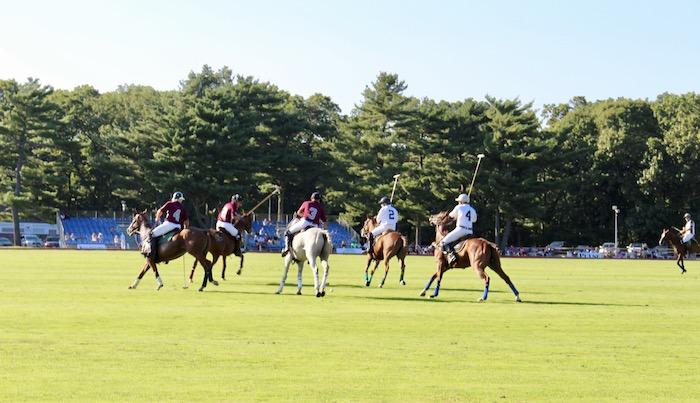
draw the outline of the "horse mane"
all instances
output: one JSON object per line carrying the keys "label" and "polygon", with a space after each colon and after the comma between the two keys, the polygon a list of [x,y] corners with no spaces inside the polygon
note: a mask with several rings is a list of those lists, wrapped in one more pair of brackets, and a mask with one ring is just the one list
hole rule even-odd
{"label": "horse mane", "polygon": [[442,211],[429,217],[429,222],[433,225],[443,225],[447,221],[446,217],[448,217],[449,212],[445,211]]}

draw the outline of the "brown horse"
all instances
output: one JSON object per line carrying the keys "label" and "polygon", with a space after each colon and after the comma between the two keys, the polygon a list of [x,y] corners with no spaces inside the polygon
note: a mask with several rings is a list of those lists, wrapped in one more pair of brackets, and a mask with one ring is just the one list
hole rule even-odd
{"label": "brown horse", "polygon": [[[401,273],[399,283],[405,285],[404,277],[405,267],[405,258],[407,254],[408,239],[400,233],[396,231],[390,231],[379,237],[374,244],[373,249],[374,257],[368,253],[367,258],[367,264],[365,270],[365,285],[369,287],[373,276],[380,262],[384,259],[385,272],[381,282],[378,287],[382,288],[388,275],[390,259],[395,256],[401,263]],[[365,220],[361,233],[363,237],[367,238],[372,230],[376,228],[378,224],[375,217],[370,217]],[[376,262],[370,274],[367,273],[373,260]]]}
{"label": "brown horse", "polygon": [[[442,277],[446,271],[452,268],[465,268],[471,265],[474,269],[476,273],[484,282],[484,292],[479,302],[486,301],[488,295],[490,280],[489,276],[485,272],[486,267],[490,267],[494,271],[507,283],[516,297],[516,302],[522,302],[518,291],[506,273],[502,270],[498,248],[496,245],[482,238],[470,238],[465,241],[464,247],[457,251],[458,259],[453,265],[449,264],[441,249],[436,247],[434,254],[436,261],[436,272],[429,280],[424,289],[419,295],[423,297],[435,279],[438,279],[434,292],[430,297],[434,298],[438,296]],[[447,224],[452,221],[447,212],[442,212],[430,218],[430,223],[436,226],[436,235],[435,244],[438,245],[441,240],[447,233]]]}
{"label": "brown horse", "polygon": [[662,231],[659,241],[659,245],[661,245],[665,242],[669,242],[673,248],[677,255],[677,260],[676,262],[681,271],[681,275],[687,271],[684,267],[684,259],[687,253],[700,253],[700,245],[695,241],[691,241],[691,246],[689,249],[682,241],[677,228],[673,228],[675,232],[665,227]]}
{"label": "brown horse", "polygon": [[[241,235],[241,239],[235,239],[225,230],[219,231],[215,229],[209,229],[210,240],[208,252],[212,254],[212,266],[215,265],[219,258],[222,257],[223,264],[222,273],[222,279],[225,280],[226,262],[226,257],[232,254],[240,258],[239,270],[235,274],[240,275],[242,271],[244,260],[244,256],[241,250],[241,246],[243,242],[243,232],[251,233],[252,229],[252,214],[248,213],[243,215],[234,225]],[[189,277],[190,284],[193,282],[193,277],[198,261],[195,259]]]}
{"label": "brown horse", "polygon": [[[163,283],[158,273],[157,267],[157,263],[162,262],[167,262],[178,258],[189,252],[205,269],[205,275],[199,291],[203,291],[206,286],[208,281],[215,285],[219,284],[213,279],[211,262],[206,259],[206,254],[209,247],[210,239],[208,232],[191,229],[183,229],[172,237],[171,241],[157,247],[156,259],[146,258],[146,264],[132,284],[128,289],[135,289],[149,267],[153,269],[157,284],[157,290],[163,287]],[[145,211],[135,214],[127,231],[130,236],[137,232],[142,239],[147,239],[151,229]]]}

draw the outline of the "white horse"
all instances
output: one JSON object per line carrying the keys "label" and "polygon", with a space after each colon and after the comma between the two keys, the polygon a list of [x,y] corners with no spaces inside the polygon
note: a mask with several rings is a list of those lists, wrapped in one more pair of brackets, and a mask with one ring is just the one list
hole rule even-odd
{"label": "white horse", "polygon": [[[290,251],[284,258],[284,265],[283,274],[277,294],[281,293],[285,284],[289,268],[293,261],[297,263],[298,269],[298,278],[297,295],[301,295],[302,283],[302,271],[305,261],[308,261],[314,274],[314,285],[316,293],[316,297],[321,297],[325,296],[325,290],[329,268],[328,259],[332,249],[330,237],[327,231],[318,228],[312,227],[298,234],[294,237]],[[323,278],[319,287],[319,277],[318,268],[316,261],[317,256],[321,259],[321,264],[324,270]]]}

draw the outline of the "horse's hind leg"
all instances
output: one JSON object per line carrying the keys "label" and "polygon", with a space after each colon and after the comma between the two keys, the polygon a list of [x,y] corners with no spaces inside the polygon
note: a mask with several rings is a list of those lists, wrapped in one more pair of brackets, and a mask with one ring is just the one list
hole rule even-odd
{"label": "horse's hind leg", "polygon": [[211,262],[204,257],[196,257],[200,264],[204,267],[205,273],[203,277],[203,281],[199,291],[203,291],[206,287],[208,281],[212,282],[215,286],[219,284],[213,280]]}
{"label": "horse's hind leg", "polygon": [[309,263],[310,266],[314,276],[314,288],[316,292],[316,297],[321,297],[321,291],[319,287],[319,272],[317,264],[316,259],[315,257],[308,259]]}
{"label": "horse's hind leg", "polygon": [[366,283],[366,286],[369,286],[372,280],[374,274],[377,269],[379,264],[381,261],[377,259],[375,260],[375,264],[373,268],[370,273],[369,277]]}
{"label": "horse's hind leg", "polygon": [[[302,293],[302,287],[303,283],[302,278],[302,273],[304,264],[301,260],[297,262],[298,272],[298,282],[296,295],[301,295]],[[290,253],[288,256],[292,255]],[[291,261],[291,256],[290,259]]]}
{"label": "horse's hind leg", "polygon": [[326,258],[321,260],[321,264],[324,270],[323,276],[320,287],[320,296],[323,297],[325,296],[325,287],[326,287],[329,270],[329,266],[328,259]]}
{"label": "horse's hind leg", "polygon": [[430,298],[435,298],[439,295],[439,291],[440,289],[442,276],[444,275],[444,270],[441,269],[443,268],[438,268],[436,275],[437,279],[437,280],[434,291]]}
{"label": "horse's hind leg", "polygon": [[419,296],[424,297],[427,291],[430,287],[437,276],[437,272],[434,274],[433,274],[426,284],[425,287],[419,295]]}
{"label": "horse's hind leg", "polygon": [[397,256],[397,259],[400,261],[401,265],[401,270],[399,283],[402,285],[406,285],[406,283],[404,279],[405,269],[405,256],[401,257],[402,256]]}
{"label": "horse's hind leg", "polygon": [[150,266],[150,265],[147,261],[145,265],[137,277],[134,281],[128,288],[129,289],[136,289],[140,281]]}
{"label": "horse's hind leg", "polygon": [[191,271],[189,275],[189,282],[192,283],[193,283],[193,276],[195,272],[195,268],[196,268],[198,262],[196,258],[193,263]]}
{"label": "horse's hind leg", "polygon": [[491,266],[490,266],[492,270],[498,274],[508,285],[512,291],[516,298],[517,303],[518,302],[522,302],[522,301],[520,297],[519,292],[507,274],[505,273],[500,265],[493,265]]}
{"label": "horse's hind leg", "polygon": [[477,274],[484,282],[484,291],[482,297],[478,298],[478,302],[483,302],[487,300],[488,296],[490,282],[490,278],[489,277],[485,272],[485,265],[480,264],[477,266],[475,266],[475,270]]}

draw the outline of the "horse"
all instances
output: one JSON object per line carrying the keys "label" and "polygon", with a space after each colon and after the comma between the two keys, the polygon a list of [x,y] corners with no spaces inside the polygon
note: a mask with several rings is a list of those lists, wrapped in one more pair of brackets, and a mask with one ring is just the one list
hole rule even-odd
{"label": "horse", "polygon": [[[433,293],[429,298],[434,298],[438,296],[442,278],[445,272],[452,268],[465,268],[471,265],[474,269],[476,273],[484,282],[484,292],[477,302],[483,302],[487,300],[489,290],[490,278],[485,272],[486,267],[490,267],[494,271],[508,284],[516,298],[516,302],[522,302],[518,291],[507,274],[503,271],[500,260],[499,251],[495,244],[484,239],[475,237],[466,239],[464,246],[457,251],[458,259],[453,265],[449,264],[441,249],[436,247],[434,254],[436,261],[436,273],[430,278],[425,287],[419,295],[423,297],[435,279],[438,279]],[[446,225],[452,220],[446,211],[430,217],[430,221],[436,228],[436,235],[435,244],[438,245],[441,240],[448,232]]]}
{"label": "horse", "polygon": [[[399,283],[405,285],[404,277],[405,267],[405,258],[407,254],[408,239],[400,233],[396,231],[390,231],[380,236],[375,242],[373,247],[374,257],[369,252],[365,271],[365,286],[369,287],[373,276],[380,262],[384,260],[385,271],[381,282],[377,287],[382,288],[388,275],[390,259],[395,256],[401,263],[401,273]],[[361,231],[361,235],[366,238],[368,237],[370,232],[377,227],[378,224],[375,217],[368,217],[365,221]],[[373,260],[376,262],[370,274],[367,273]]]}
{"label": "horse", "polygon": [[684,266],[684,259],[687,253],[700,253],[700,245],[696,242],[691,241],[691,246],[689,249],[682,241],[677,228],[673,228],[676,232],[672,231],[668,228],[663,228],[659,241],[659,245],[661,245],[665,242],[669,242],[677,255],[677,259],[676,262],[681,271],[681,275],[687,271]]}
{"label": "horse", "polygon": [[[205,269],[205,275],[199,291],[203,291],[206,286],[208,281],[215,285],[219,284],[213,279],[212,272],[212,263],[205,258],[210,244],[210,237],[208,233],[204,231],[191,229],[183,229],[172,237],[171,241],[161,245],[152,245],[151,247],[156,248],[156,260],[146,257],[146,263],[136,279],[129,287],[129,289],[135,289],[148,269],[152,267],[157,283],[157,291],[163,287],[163,283],[159,275],[157,268],[157,263],[170,261],[180,257],[187,253],[193,256]],[[126,231],[130,236],[135,233],[139,233],[141,239],[146,239],[151,231],[151,227],[146,216],[146,211],[135,213],[131,223]]]}
{"label": "horse", "polygon": [[[296,262],[298,269],[298,278],[297,295],[301,295],[302,283],[302,272],[304,261],[308,261],[314,274],[314,285],[316,293],[316,297],[324,297],[329,268],[328,258],[332,250],[332,245],[329,233],[319,228],[311,227],[296,235],[293,240],[290,248],[290,252],[285,256],[283,274],[280,285],[275,294],[281,294],[285,284],[289,268],[292,262]],[[316,262],[317,257],[321,259],[321,264],[324,270],[323,278],[319,287],[319,279],[318,268]]]}
{"label": "horse", "polygon": [[[242,271],[244,260],[244,256],[241,250],[243,240],[242,236],[244,232],[250,233],[252,229],[252,213],[243,214],[243,215],[234,225],[241,235],[241,239],[235,239],[225,230],[219,231],[215,229],[209,229],[210,240],[208,252],[212,254],[212,266],[215,265],[219,258],[222,257],[223,265],[221,278],[225,281],[226,263],[226,257],[232,254],[240,258],[239,270],[235,274],[240,275]],[[193,283],[193,276],[198,262],[196,259],[193,264],[189,277],[189,282]]]}

